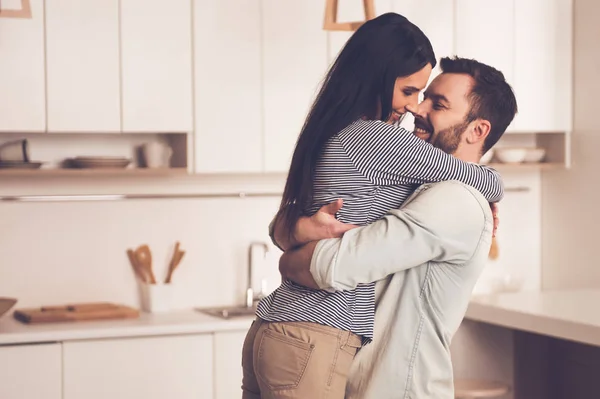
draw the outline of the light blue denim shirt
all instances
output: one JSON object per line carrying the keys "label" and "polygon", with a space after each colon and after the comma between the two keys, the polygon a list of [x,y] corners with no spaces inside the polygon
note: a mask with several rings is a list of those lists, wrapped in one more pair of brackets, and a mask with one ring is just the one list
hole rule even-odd
{"label": "light blue denim shirt", "polygon": [[454,399],[453,376],[450,352],[450,341],[464,317],[472,291],[487,259],[491,243],[493,220],[489,204],[478,191],[459,182],[450,181],[421,186],[403,205],[401,209],[391,211],[382,219],[370,225],[349,231],[340,239],[323,240],[318,243],[311,262],[311,273],[321,288],[329,290],[352,290],[357,284],[377,281],[377,296],[374,340],[359,351],[352,365],[345,396],[350,399]]}

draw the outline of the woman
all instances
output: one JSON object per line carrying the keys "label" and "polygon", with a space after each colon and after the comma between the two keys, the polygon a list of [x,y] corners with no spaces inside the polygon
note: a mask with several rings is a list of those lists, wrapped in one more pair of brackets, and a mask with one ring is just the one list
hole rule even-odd
{"label": "woman", "polygon": [[[300,134],[293,157],[277,219],[283,222],[287,231],[292,231],[300,216],[311,215],[324,205],[341,198],[345,204],[336,216],[341,222],[364,225],[379,219],[390,209],[399,207],[420,184],[444,180],[460,180],[477,188],[493,203],[502,195],[502,184],[496,172],[478,165],[465,163],[432,146],[404,129],[395,126],[407,110],[416,107],[419,93],[426,85],[436,61],[431,43],[419,28],[400,15],[389,13],[367,22],[350,38],[328,73]],[[343,398],[348,370],[357,350],[373,338],[375,307],[374,284],[359,285],[354,291],[329,292],[309,289],[285,280],[279,288],[259,303],[256,319],[248,333],[243,350],[243,398]],[[284,248],[294,244],[296,237],[290,236]]]}

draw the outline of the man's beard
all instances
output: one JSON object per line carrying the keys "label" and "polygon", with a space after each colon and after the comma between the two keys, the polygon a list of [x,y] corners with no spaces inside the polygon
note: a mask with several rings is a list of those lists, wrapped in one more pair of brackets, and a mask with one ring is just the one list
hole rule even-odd
{"label": "man's beard", "polygon": [[468,127],[469,122],[465,121],[433,134],[429,142],[434,146],[440,149],[449,154],[454,154],[459,147],[462,135]]}

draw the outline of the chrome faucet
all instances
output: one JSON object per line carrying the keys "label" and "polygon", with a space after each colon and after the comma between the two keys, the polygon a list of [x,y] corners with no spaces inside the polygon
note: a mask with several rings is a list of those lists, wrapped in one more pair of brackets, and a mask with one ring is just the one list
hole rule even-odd
{"label": "chrome faucet", "polygon": [[253,263],[252,259],[253,249],[257,246],[263,247],[264,253],[264,259],[266,259],[269,249],[268,245],[264,242],[251,242],[248,249],[248,274],[247,279],[246,302],[246,307],[250,308],[254,307],[254,304],[265,296],[266,286],[266,279],[263,277],[261,280],[261,289],[259,293],[255,294],[252,286],[253,268]]}

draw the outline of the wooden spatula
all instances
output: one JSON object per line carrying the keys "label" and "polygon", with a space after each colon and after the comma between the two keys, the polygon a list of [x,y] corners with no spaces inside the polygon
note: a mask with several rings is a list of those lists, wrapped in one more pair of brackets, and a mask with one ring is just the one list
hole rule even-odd
{"label": "wooden spatula", "polygon": [[185,253],[185,251],[180,250],[180,244],[181,243],[177,242],[176,243],[173,255],[171,260],[169,266],[168,272],[164,282],[167,284],[171,283],[173,273],[179,264]]}
{"label": "wooden spatula", "polygon": [[499,255],[499,250],[496,237],[493,237],[488,257],[493,260],[497,259]]}

